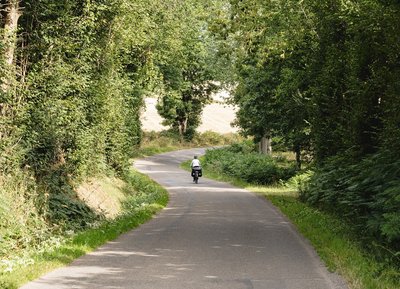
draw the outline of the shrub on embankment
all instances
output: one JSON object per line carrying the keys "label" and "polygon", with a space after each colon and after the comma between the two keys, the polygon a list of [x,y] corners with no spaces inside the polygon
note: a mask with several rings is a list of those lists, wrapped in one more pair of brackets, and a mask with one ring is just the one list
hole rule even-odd
{"label": "shrub on embankment", "polygon": [[374,243],[375,247],[386,247],[386,255],[400,263],[400,162],[398,158],[393,157],[393,152],[387,151],[382,151],[364,158],[355,164],[350,156],[339,156],[331,158],[317,169],[308,186],[301,194],[302,199],[320,208],[338,214],[355,225],[360,232],[360,239],[377,239],[381,245]]}
{"label": "shrub on embankment", "polygon": [[262,155],[253,151],[251,146],[244,144],[240,145],[234,145],[224,148],[208,150],[204,158],[207,170],[213,170],[245,181],[250,183],[261,184],[273,184],[282,181],[288,180],[296,174],[296,169],[295,164],[286,160],[285,158]]}
{"label": "shrub on embankment", "polygon": [[[30,202],[26,203],[23,197],[19,200],[15,200],[15,205],[12,209],[19,208],[24,203],[26,211],[25,215],[30,216],[30,220],[25,216],[21,216],[9,213],[0,217],[8,223],[2,223],[1,231],[3,238],[0,243],[0,288],[14,289],[28,281],[38,277],[48,271],[69,263],[76,258],[117,237],[122,233],[135,227],[146,221],[156,212],[167,204],[168,198],[166,191],[146,176],[131,170],[123,174],[124,181],[113,178],[107,178],[94,180],[92,185],[86,183],[86,189],[93,198],[106,197],[112,200],[102,199],[102,207],[86,205],[91,211],[90,216],[94,214],[97,218],[86,217],[81,219],[80,227],[71,228],[72,223],[56,224],[49,223],[39,214],[32,214],[34,206]],[[108,207],[103,204],[111,201],[118,202],[120,210],[111,217],[104,211]],[[109,195],[98,194],[101,190]],[[69,212],[70,208],[66,207],[62,209]]]}
{"label": "shrub on embankment", "polygon": [[[140,140],[141,132],[139,118],[143,95],[140,80],[146,77],[140,70],[145,64],[137,56],[127,57],[128,53],[122,48],[128,43],[131,48],[135,39],[127,39],[123,23],[131,22],[129,6],[122,9],[114,3],[97,3],[77,1],[66,1],[54,4],[47,1],[3,1],[0,19],[0,181],[0,259],[6,262],[9,256],[51,241],[53,237],[71,230],[82,230],[103,219],[102,213],[94,211],[86,203],[79,199],[75,190],[85,179],[105,174],[121,175],[129,165],[129,160]],[[13,19],[12,12],[19,11],[15,17],[15,30],[5,34],[16,33],[15,44],[12,40],[3,41],[4,30],[10,29],[5,18]],[[14,53],[12,64],[5,64],[5,50]],[[135,75],[125,67],[135,62]],[[138,43],[137,52],[142,47]],[[134,27],[136,33],[140,27]]]}

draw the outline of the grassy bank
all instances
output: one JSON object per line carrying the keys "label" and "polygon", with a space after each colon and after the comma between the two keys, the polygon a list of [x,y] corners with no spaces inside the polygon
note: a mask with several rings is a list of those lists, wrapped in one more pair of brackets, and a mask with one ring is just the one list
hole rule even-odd
{"label": "grassy bank", "polygon": [[[240,179],[229,176],[217,170],[215,165],[209,167],[204,157],[202,160],[204,176],[221,181],[229,182],[236,186],[244,188],[255,193],[263,195],[277,207],[293,222],[298,229],[312,244],[324,262],[331,271],[336,271],[344,277],[352,289],[396,289],[400,288],[400,273],[394,264],[389,260],[378,260],[374,254],[365,250],[363,245],[358,240],[358,236],[351,224],[345,222],[338,216],[323,212],[300,201],[298,195],[296,188],[292,186],[278,185],[263,186],[251,184]],[[189,169],[189,162],[184,162],[181,167]]]}
{"label": "grassy bank", "polygon": [[153,132],[144,132],[141,145],[137,152],[136,157],[144,157],[171,151],[191,148],[198,147],[203,147],[227,145],[235,143],[242,139],[238,134],[231,133],[222,135],[211,131],[200,133],[195,134],[192,140],[186,141],[181,142],[178,134],[174,132],[168,131],[157,132],[151,131]]}
{"label": "grassy bank", "polygon": [[51,241],[39,248],[19,252],[11,258],[7,260],[2,260],[0,278],[0,288],[9,289],[17,288],[23,284],[59,267],[63,266],[71,262],[75,259],[93,250],[103,244],[134,228],[150,219],[152,215],[156,213],[166,205],[168,201],[168,196],[166,191],[146,176],[140,174],[132,169],[125,178],[126,182],[121,187],[121,194],[126,196],[121,204],[122,208],[121,212],[116,218],[100,221],[92,225],[91,229],[78,233],[71,232],[63,235],[53,236]]}

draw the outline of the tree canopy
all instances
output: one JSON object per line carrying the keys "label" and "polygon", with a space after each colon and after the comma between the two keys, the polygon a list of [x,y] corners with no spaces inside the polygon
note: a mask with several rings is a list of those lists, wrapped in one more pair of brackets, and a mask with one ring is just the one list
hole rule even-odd
{"label": "tree canopy", "polygon": [[367,0],[363,1],[266,1],[254,0],[246,1],[230,0],[228,12],[216,21],[217,33],[223,39],[227,39],[227,51],[234,63],[237,88],[234,93],[233,102],[239,106],[237,122],[244,134],[260,138],[266,134],[281,138],[298,155],[312,156],[316,170],[309,189],[302,197],[313,203],[342,213],[359,222],[360,227],[368,227],[368,232],[379,236],[394,245],[400,238],[398,226],[400,204],[397,197],[400,188],[396,180],[399,176],[400,168],[397,160],[400,128],[399,108],[400,102],[400,52],[399,20],[400,4],[396,1]]}
{"label": "tree canopy", "polygon": [[[233,90],[232,102],[239,107],[236,123],[245,135],[252,136],[257,140],[267,135],[281,139],[288,148],[296,152],[299,168],[304,155],[313,160],[315,173],[303,198],[316,205],[337,211],[355,220],[380,239],[397,248],[399,243],[400,202],[398,197],[400,170],[398,156],[400,149],[400,25],[399,17],[400,3],[394,0],[366,0],[360,1],[322,0],[286,1],[260,0],[162,0],[91,0],[7,0],[0,3],[0,122],[0,185],[8,180],[25,179],[27,187],[38,188],[42,197],[38,211],[55,210],[50,204],[62,206],[60,199],[83,179],[104,171],[123,172],[141,139],[140,112],[146,95],[159,95],[158,109],[167,124],[189,139],[198,125],[202,109],[218,85],[229,83]],[[80,210],[70,197],[68,205],[74,213]]]}
{"label": "tree canopy", "polygon": [[[61,223],[75,218],[81,225],[88,208],[77,202],[74,190],[83,180],[101,174],[123,174],[142,139],[140,119],[144,96],[157,94],[161,96],[160,105],[168,122],[177,127],[186,122],[194,129],[198,125],[202,107],[214,88],[212,63],[214,51],[211,39],[207,32],[208,7],[212,7],[212,1],[145,0],[139,1],[130,0],[94,1],[72,0],[51,1],[47,0],[7,0],[0,3],[0,80],[0,186],[6,188],[6,184],[24,187],[24,198],[37,204],[36,212],[44,216],[49,223]],[[6,207],[10,206],[19,190],[14,190],[4,201]],[[173,107],[167,107],[168,100],[175,102]],[[63,208],[68,208],[69,213],[62,216]],[[166,111],[173,111],[174,122]]]}
{"label": "tree canopy", "polygon": [[[217,76],[216,57],[216,50],[212,36],[208,31],[209,13],[208,9],[212,9],[213,1],[185,1],[165,12],[171,17],[163,23],[164,36],[160,42],[164,42],[163,53],[155,60],[162,82],[159,88],[162,92],[157,107],[159,113],[165,119],[164,123],[178,130],[181,136],[191,139],[195,130],[200,123],[203,106],[211,101],[211,94],[219,87],[216,83]],[[179,17],[179,23],[175,22]],[[171,25],[173,30],[171,34]]]}

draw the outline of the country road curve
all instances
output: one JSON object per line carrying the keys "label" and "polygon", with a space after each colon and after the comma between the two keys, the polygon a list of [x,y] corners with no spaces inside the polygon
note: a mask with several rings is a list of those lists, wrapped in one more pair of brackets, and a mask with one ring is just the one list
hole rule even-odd
{"label": "country road curve", "polygon": [[348,288],[341,278],[335,274],[329,273],[307,241],[301,236],[281,213],[268,202],[245,190],[223,183],[201,178],[199,184],[193,184],[189,173],[178,168],[180,162],[204,153],[204,149],[191,149],[163,154],[136,161],[134,165],[140,171],[148,175],[168,190],[170,194],[170,204],[151,221],[107,244],[95,251],[74,261],[70,266],[60,269],[22,287],[23,289],[112,288],[163,289],[343,289]]}

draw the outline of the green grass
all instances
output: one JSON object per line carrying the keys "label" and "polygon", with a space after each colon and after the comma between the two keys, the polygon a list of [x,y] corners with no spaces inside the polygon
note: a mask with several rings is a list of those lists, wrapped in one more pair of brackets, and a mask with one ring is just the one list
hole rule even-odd
{"label": "green grass", "polygon": [[[209,178],[230,183],[234,185],[264,196],[269,200],[287,216],[298,229],[312,244],[321,258],[325,263],[330,271],[336,271],[344,277],[351,289],[400,289],[400,273],[394,264],[378,261],[372,253],[364,250],[362,245],[357,241],[358,237],[351,224],[345,223],[340,217],[321,211],[302,202],[298,198],[298,194],[295,189],[283,186],[260,186],[247,183],[242,180],[228,176],[212,170],[208,170],[207,164],[203,163],[203,176]],[[180,166],[185,169],[189,169],[190,162],[185,162]]]}
{"label": "green grass", "polygon": [[[60,238],[58,243],[40,252],[27,252],[22,256],[13,260],[14,264],[10,272],[0,272],[0,288],[9,289],[19,288],[20,286],[29,281],[37,278],[45,273],[70,263],[75,259],[93,250],[103,244],[116,238],[120,235],[146,222],[157,212],[167,205],[168,200],[168,196],[166,191],[146,176],[140,174],[132,170],[127,177],[128,183],[124,189],[126,194],[128,191],[132,196],[125,205],[126,209],[123,214],[113,220],[105,221],[100,224],[96,227],[80,233],[68,238]],[[139,194],[140,204],[147,199],[147,204],[138,206],[134,196]]]}
{"label": "green grass", "polygon": [[348,281],[350,288],[365,289],[396,289],[400,288],[400,274],[394,265],[377,261],[374,255],[364,250],[362,245],[357,240],[357,235],[350,224],[344,223],[341,217],[328,214],[299,201],[297,197],[274,194],[264,192],[263,194],[276,206],[296,225],[298,229],[313,245],[321,258],[330,270],[339,272]]}
{"label": "green grass", "polygon": [[221,145],[226,145],[234,143],[244,139],[237,134],[232,133],[224,134],[219,134],[214,132],[208,131],[201,133],[196,133],[192,141],[186,141],[180,142],[180,138],[176,133],[169,131],[156,132],[152,131],[153,132],[144,132],[142,142],[136,153],[135,157],[145,157],[167,152],[184,149],[199,147],[205,147]]}

